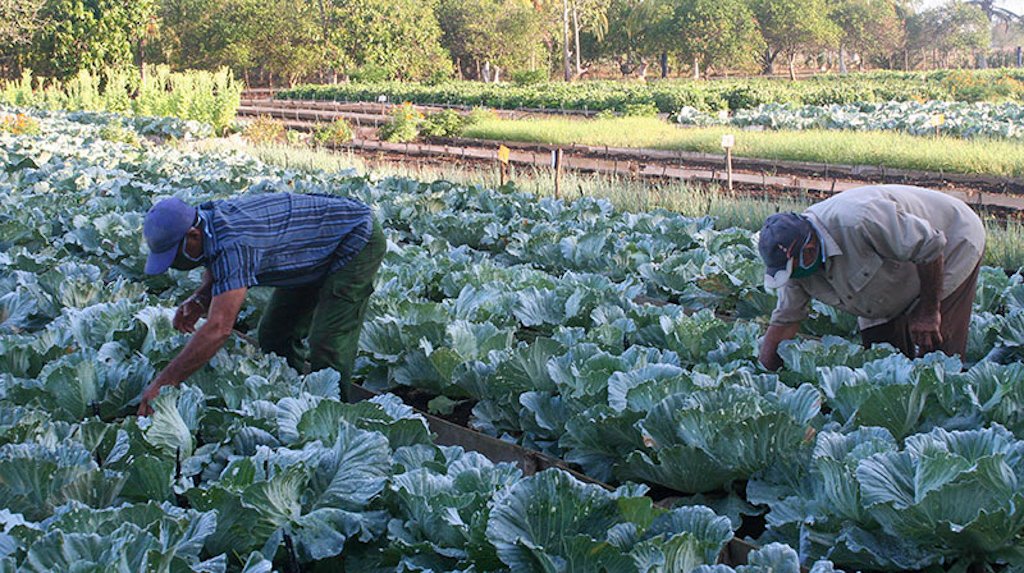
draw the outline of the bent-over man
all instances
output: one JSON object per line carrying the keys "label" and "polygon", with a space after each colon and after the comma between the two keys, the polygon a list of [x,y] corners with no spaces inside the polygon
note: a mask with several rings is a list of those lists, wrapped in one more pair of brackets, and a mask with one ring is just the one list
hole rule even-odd
{"label": "bent-over man", "polygon": [[[303,370],[302,338],[308,338],[310,371],[331,367],[341,373],[341,392],[346,398],[362,325],[377,271],[386,250],[386,239],[369,206],[353,199],[332,196],[278,193],[250,195],[205,203],[195,207],[175,198],[161,200],[146,214],[143,233],[150,250],[145,269],[146,274],[160,274],[170,268],[185,270],[206,266],[201,286],[178,307],[172,323],[178,331],[195,333],[183,349],[144,390],[138,415],[151,414],[150,404],[163,386],[179,384],[211,359],[231,334],[248,289],[255,286],[276,286],[259,325],[257,339],[262,350],[282,355],[295,369]],[[197,319],[206,314],[206,322],[196,330]]]}
{"label": "bent-over man", "polygon": [[767,219],[760,233],[759,249],[766,266],[765,287],[777,289],[778,301],[760,349],[760,362],[773,371],[783,365],[777,351],[779,343],[796,335],[813,298],[857,316],[863,344],[889,343],[910,357],[937,350],[964,357],[977,277],[985,243],[984,224],[966,203],[943,193],[913,186],[877,185],[848,190],[810,207],[802,213],[778,213]]}

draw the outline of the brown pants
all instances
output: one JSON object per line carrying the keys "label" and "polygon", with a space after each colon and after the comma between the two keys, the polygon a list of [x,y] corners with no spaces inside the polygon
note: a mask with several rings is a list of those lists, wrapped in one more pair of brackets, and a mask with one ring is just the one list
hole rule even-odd
{"label": "brown pants", "polygon": [[[964,360],[971,314],[976,292],[976,285],[980,267],[980,262],[962,284],[940,303],[940,312],[941,320],[940,333],[943,341],[938,349],[949,355],[955,355]],[[911,358],[915,356],[916,349],[910,334],[908,313],[904,313],[887,323],[869,328],[861,331],[862,342],[865,348],[877,343],[889,343]]]}

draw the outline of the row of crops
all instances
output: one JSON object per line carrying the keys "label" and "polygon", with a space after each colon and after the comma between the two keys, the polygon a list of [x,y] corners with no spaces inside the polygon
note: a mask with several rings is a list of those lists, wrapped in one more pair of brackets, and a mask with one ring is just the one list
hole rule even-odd
{"label": "row of crops", "polygon": [[969,71],[946,71],[926,73],[881,73],[846,76],[825,76],[798,82],[764,79],[705,81],[660,81],[641,83],[606,81],[590,81],[573,83],[555,82],[527,85],[490,84],[475,82],[450,82],[433,85],[404,82],[350,83],[331,85],[305,85],[278,92],[275,97],[282,99],[294,99],[374,102],[383,95],[395,102],[481,106],[506,109],[526,108],[643,113],[647,111],[674,114],[686,106],[705,112],[746,109],[773,103],[797,105],[842,105],[864,102],[911,101],[1024,101],[1024,74],[1019,69]]}
{"label": "row of crops", "polygon": [[730,114],[709,114],[690,107],[683,108],[676,116],[677,123],[690,126],[730,125],[740,128],[757,128],[777,130],[809,130],[893,131],[918,135],[947,135],[970,138],[1007,139],[1015,140],[1024,139],[1024,105],[1008,102],[998,104],[930,101],[923,103],[913,102],[858,103],[843,105],[819,106],[812,105],[790,106],[779,104],[761,105],[752,109],[738,110]]}
{"label": "row of crops", "polygon": [[[39,135],[0,135],[0,350],[0,565],[41,572],[85,563],[112,570],[264,571],[305,567],[355,571],[688,571],[710,562],[744,520],[764,518],[763,551],[752,556],[753,570],[796,571],[797,562],[824,572],[833,567],[899,570],[978,563],[1023,566],[1024,502],[1024,368],[1017,360],[1024,341],[1024,280],[995,268],[982,271],[965,373],[958,360],[937,356],[911,361],[884,348],[867,351],[848,341],[856,325],[849,317],[818,306],[808,331],[824,338],[785,345],[783,374],[766,374],[756,363],[757,338],[775,298],[759,286],[762,270],[750,233],[664,212],[623,213],[596,199],[565,203],[510,191],[280,170],[239,155],[186,153],[163,145],[128,146],[103,140],[100,125],[57,114],[39,114]],[[524,478],[516,468],[432,443],[423,420],[391,394],[359,405],[339,402],[336,376],[328,371],[303,377],[238,339],[178,390],[164,391],[147,420],[130,416],[140,391],[186,340],[169,327],[173,306],[198,284],[198,273],[144,278],[140,225],[153,200],[173,193],[194,202],[246,192],[319,192],[352,195],[373,204],[388,231],[389,248],[357,361],[357,378],[370,389],[426,391],[437,413],[468,406],[473,428],[568,460],[619,489],[610,492],[555,471]],[[673,510],[657,509],[637,481],[689,494]],[[269,292],[251,291],[239,328],[253,327]]]}
{"label": "row of crops", "polygon": [[196,70],[174,72],[166,65],[147,66],[141,70],[134,68],[109,68],[96,72],[83,69],[73,76],[62,81],[32,75],[27,69],[18,80],[0,81],[0,104],[39,109],[118,113],[142,118],[167,117],[187,120],[207,125],[219,134],[230,130],[240,103],[243,84],[235,80],[230,70],[225,68],[215,72]]}

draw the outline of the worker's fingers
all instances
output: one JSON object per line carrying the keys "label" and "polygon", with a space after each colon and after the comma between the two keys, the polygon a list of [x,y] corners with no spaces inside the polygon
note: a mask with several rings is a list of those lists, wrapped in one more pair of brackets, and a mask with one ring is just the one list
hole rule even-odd
{"label": "worker's fingers", "polygon": [[916,333],[912,337],[915,343],[918,347],[918,355],[921,356],[934,351],[941,347],[942,341],[941,334],[937,331],[925,331]]}
{"label": "worker's fingers", "polygon": [[140,405],[137,411],[137,416],[144,417],[149,416],[153,411],[146,400],[143,400]]}

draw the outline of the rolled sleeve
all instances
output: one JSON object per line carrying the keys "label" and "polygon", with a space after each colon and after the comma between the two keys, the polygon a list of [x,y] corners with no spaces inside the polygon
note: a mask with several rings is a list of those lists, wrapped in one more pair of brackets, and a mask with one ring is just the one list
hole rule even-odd
{"label": "rolled sleeve", "polygon": [[933,262],[941,256],[946,246],[947,238],[943,232],[935,229],[928,221],[899,209],[895,204],[888,202],[871,209],[871,214],[863,219],[865,238],[874,250],[884,259],[923,264]]}
{"label": "rolled sleeve", "polygon": [[770,325],[777,326],[799,323],[808,318],[810,297],[804,289],[790,280],[782,288],[777,291],[778,300],[776,308],[771,315]]}
{"label": "rolled sleeve", "polygon": [[209,266],[210,271],[213,278],[212,295],[217,296],[226,292],[240,288],[248,288],[258,284],[257,273],[259,266],[259,250],[243,245],[233,245],[224,249],[217,254]]}

